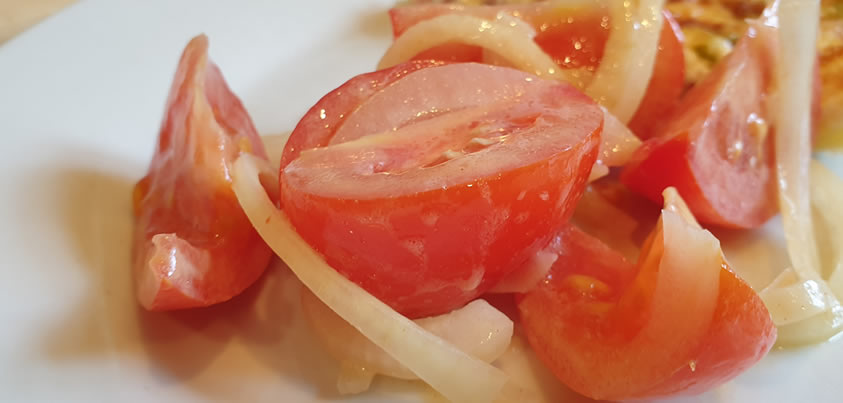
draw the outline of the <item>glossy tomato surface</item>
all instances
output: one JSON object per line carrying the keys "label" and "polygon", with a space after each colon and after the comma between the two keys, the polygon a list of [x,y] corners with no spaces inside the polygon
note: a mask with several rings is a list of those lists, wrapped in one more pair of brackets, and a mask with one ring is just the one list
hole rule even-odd
{"label": "glossy tomato surface", "polygon": [[700,253],[694,236],[680,240],[666,234],[661,223],[647,241],[637,266],[627,262],[621,255],[598,240],[573,227],[563,229],[551,245],[560,254],[546,279],[533,290],[519,297],[517,303],[526,335],[539,357],[562,382],[576,391],[592,398],[614,400],[649,399],[702,393],[731,379],[760,360],[772,347],[776,332],[768,312],[757,294],[731,271],[716,249],[701,252],[710,255],[689,265],[676,265],[669,254]]}
{"label": "glossy tomato surface", "polygon": [[623,173],[622,181],[633,190],[657,202],[661,201],[661,193],[668,186],[676,187],[697,218],[705,223],[734,228],[752,228],[760,226],[775,214],[778,210],[772,144],[772,127],[764,107],[771,78],[769,45],[764,43],[763,36],[749,34],[740,40],[731,54],[718,65],[712,73],[688,92],[676,108],[676,113],[664,121],[655,138],[648,141],[637,151]]}
{"label": "glossy tomato surface", "polygon": [[683,94],[685,82],[685,63],[683,49],[683,36],[679,24],[669,12],[663,10],[664,22],[660,37],[656,59],[651,79],[644,96],[636,112],[628,123],[629,128],[641,139],[648,139],[657,134],[657,128],[665,117],[671,113]]}
{"label": "glossy tomato surface", "polygon": [[240,293],[260,276],[269,262],[271,252],[253,229],[233,194],[228,169],[240,152],[247,152],[266,158],[262,143],[243,105],[227,86],[218,68],[207,56],[208,41],[205,36],[193,38],[184,51],[171,88],[155,152],[147,174],[134,188],[135,224],[133,254],[138,299],[145,308],[152,310],[167,310],[205,306],[225,301]]}
{"label": "glossy tomato surface", "polygon": [[[522,19],[536,30],[535,42],[560,66],[567,69],[581,68],[593,71],[599,66],[610,31],[610,22],[607,9],[597,3],[590,5],[565,4],[565,2],[540,2],[529,5],[473,6],[449,4],[426,4],[394,7],[390,12],[394,36],[398,37],[412,25],[425,20],[448,14],[464,14],[494,20],[500,12]],[[682,34],[678,24],[668,11],[663,11],[665,20],[660,37],[653,75],[639,107],[628,125],[642,139],[654,136],[654,129],[663,117],[670,112],[678,101],[684,88],[685,64],[682,43]],[[414,58],[418,60],[432,59],[450,61],[484,61],[483,53],[480,48],[459,44],[447,44],[421,53]]]}
{"label": "glossy tomato surface", "polygon": [[[281,172],[282,205],[299,233],[338,271],[402,313],[412,317],[439,314],[463,305],[484,292],[546,245],[554,230],[568,219],[596,159],[603,113],[589,98],[567,84],[548,81],[511,69],[477,64],[451,64],[420,69],[404,76],[366,99],[338,124],[326,146],[300,152]],[[305,131],[293,134],[309,137]]]}
{"label": "glossy tomato surface", "polygon": [[407,62],[390,68],[356,76],[323,97],[312,107],[308,111],[297,124],[284,148],[281,160],[281,169],[299,155],[301,151],[327,145],[331,142],[338,127],[366,100],[377,92],[410,73],[423,68],[445,64],[439,61],[427,60]]}

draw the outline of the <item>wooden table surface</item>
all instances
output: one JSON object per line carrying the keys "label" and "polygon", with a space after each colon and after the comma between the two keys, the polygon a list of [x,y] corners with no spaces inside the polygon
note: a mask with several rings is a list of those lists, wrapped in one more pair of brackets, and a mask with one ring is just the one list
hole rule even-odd
{"label": "wooden table surface", "polygon": [[0,44],[3,43],[49,16],[75,2],[77,0],[0,0]]}

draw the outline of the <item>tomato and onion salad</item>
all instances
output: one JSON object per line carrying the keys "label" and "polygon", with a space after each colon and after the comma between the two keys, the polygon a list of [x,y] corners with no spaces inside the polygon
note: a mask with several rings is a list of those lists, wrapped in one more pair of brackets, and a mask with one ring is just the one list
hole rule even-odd
{"label": "tomato and onion salad", "polygon": [[[563,72],[570,72],[569,80],[577,84],[585,85],[584,79],[598,72],[613,25],[607,7],[602,5],[595,6],[594,2],[544,2],[532,4],[520,4],[493,6],[472,6],[432,3],[395,7],[389,11],[394,37],[398,40],[410,28],[422,22],[445,16],[467,16],[485,19],[489,28],[484,32],[494,31],[493,27],[496,22],[508,23],[510,18],[517,18],[533,28],[536,33],[531,39],[555,64]],[[676,21],[668,11],[662,11],[662,17],[664,21],[659,32],[652,74],[643,96],[627,124],[642,140],[651,137],[655,124],[661,117],[670,112],[680,96],[684,87],[685,73],[683,51],[681,43],[682,34]],[[422,51],[412,56],[412,60],[433,60],[467,62],[494,62],[502,46],[496,46],[485,49],[473,43],[448,42]],[[542,67],[545,63],[533,62],[530,66]],[[619,92],[621,88],[609,88],[609,92]],[[511,65],[512,60],[507,60],[505,65]]]}
{"label": "tomato and onion salad", "polygon": [[[570,217],[596,159],[603,115],[598,105],[569,85],[545,80],[511,69],[470,63],[429,67],[409,74],[361,103],[332,136],[336,144],[304,151],[281,171],[281,201],[297,231],[336,269],[403,314],[413,318],[448,312],[483,294],[548,243],[552,230]],[[294,130],[290,141],[297,141],[296,136],[310,134]],[[313,113],[336,113],[328,106]],[[431,89],[422,95],[415,95],[422,86]],[[395,106],[395,99],[409,100]]]}
{"label": "tomato and onion salad", "polygon": [[[819,285],[828,306],[841,307],[834,296],[843,275],[800,261],[759,296],[729,268],[716,238],[697,223],[738,228],[756,228],[776,213],[775,178],[807,170],[804,160],[782,158],[780,124],[793,144],[810,144],[812,108],[806,101],[798,122],[770,117],[768,103],[780,108],[795,107],[775,95],[781,88],[808,100],[813,96],[773,68],[787,49],[811,49],[808,37],[777,38],[777,2],[709,76],[685,94],[681,33],[668,12],[649,15],[662,1],[623,4],[627,18],[607,28],[606,9],[543,3],[527,6],[407,6],[390,11],[396,42],[384,58],[390,67],[355,77],[323,98],[301,119],[284,147],[279,167],[269,167],[265,151],[246,111],[207,57],[207,38],[199,37],[189,44],[177,70],[151,171],[135,188],[135,268],[140,304],[151,310],[183,309],[223,302],[249,286],[265,270],[272,248],[312,292],[310,315],[333,311],[352,326],[345,330],[373,343],[366,356],[379,362],[394,362],[380,374],[414,373],[452,401],[492,401],[501,397],[523,399],[527,392],[490,364],[510,337],[498,340],[496,354],[475,356],[471,346],[456,348],[452,336],[431,334],[421,323],[444,323],[477,309],[476,299],[487,292],[516,292],[519,323],[538,357],[561,382],[588,397],[602,399],[647,399],[701,393],[728,381],[762,358],[772,346],[786,305],[777,305],[772,318],[764,303],[810,283]],[[568,222],[589,181],[622,164],[621,182],[665,207],[634,264],[609,246]],[[823,334],[843,309],[817,307],[797,326],[784,327],[787,339],[804,340],[807,329]],[[648,79],[640,83],[618,77],[612,64],[635,56],[622,49],[628,41],[644,55],[634,62]],[[631,155],[606,164],[606,149],[617,149],[629,128],[647,141]],[[816,74],[809,64],[781,63],[809,84]],[[781,20],[788,29],[817,15],[804,10]],[[605,98],[606,88],[631,86],[632,97]],[[484,334],[483,324],[460,321],[465,334]],[[481,38],[463,42],[458,32],[480,26]],[[839,195],[818,190],[820,211]],[[529,44],[531,51],[521,55],[511,52],[516,44]],[[834,183],[823,170],[811,168],[825,185]],[[787,240],[797,253],[806,251],[799,238]],[[511,49],[495,53],[495,41],[506,42]],[[459,41],[424,37],[431,32]],[[612,3],[609,14],[617,16],[621,6]],[[625,28],[636,38],[618,38]],[[794,214],[805,214],[804,198]],[[794,197],[782,187],[782,201]],[[834,215],[820,214],[823,226]],[[617,183],[616,174],[602,180]]]}

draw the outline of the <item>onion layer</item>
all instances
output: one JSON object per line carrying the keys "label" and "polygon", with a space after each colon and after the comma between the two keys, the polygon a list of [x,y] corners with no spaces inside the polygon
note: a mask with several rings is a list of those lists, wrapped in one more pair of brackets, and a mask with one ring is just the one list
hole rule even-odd
{"label": "onion layer", "polygon": [[[400,379],[418,379],[415,374],[383,351],[324,304],[311,292],[304,290],[301,299],[303,308],[311,327],[329,353],[343,363],[343,373],[348,374],[345,368],[352,369],[356,372],[361,368],[371,376],[381,374]],[[486,362],[492,362],[501,356],[509,346],[513,331],[513,321],[484,300],[479,299],[472,302],[462,308],[446,314],[415,320],[416,324],[433,334],[442,338],[473,357]]]}
{"label": "onion layer", "polygon": [[612,30],[606,44],[603,57],[594,78],[586,90],[587,94],[611,111],[620,121],[625,123],[631,120],[644,96],[652,75],[661,32],[664,21],[662,12],[665,0],[640,0],[639,2],[629,1],[611,1],[609,7]]}
{"label": "onion layer", "polygon": [[621,120],[612,113],[608,111],[605,107],[601,107],[604,113],[604,122],[598,158],[598,163],[602,163],[609,167],[616,167],[625,165],[630,159],[635,151],[641,146],[642,142]]}
{"label": "onion layer", "polygon": [[779,201],[786,242],[792,268],[784,272],[760,294],[771,311],[774,321],[779,328],[778,341],[782,344],[799,344],[822,341],[843,329],[843,308],[821,276],[811,205],[811,115],[812,85],[819,14],[819,0],[782,0],[769,9],[775,12],[775,16],[768,15],[767,25],[778,23],[778,44],[775,74],[778,90],[771,115],[778,117],[776,121],[775,152],[779,189]]}
{"label": "onion layer", "polygon": [[409,28],[399,37],[394,42],[384,55],[378,65],[379,69],[387,68],[408,60],[425,50],[448,43],[461,43],[480,47],[497,55],[513,67],[540,77],[568,82],[576,85],[581,82],[577,72],[561,69],[532,39],[530,32],[524,28],[523,23],[515,23],[512,17],[489,20],[467,15],[450,14],[437,17],[417,23]]}
{"label": "onion layer", "polygon": [[814,160],[811,165],[811,202],[817,226],[815,230],[818,235],[818,244],[821,248],[820,261],[824,269],[821,273],[823,277],[828,279],[829,285],[838,299],[843,297],[843,224],[843,185],[843,181],[818,161]]}
{"label": "onion layer", "polygon": [[507,383],[507,376],[497,368],[470,356],[438,337],[426,331],[335,271],[297,234],[284,213],[276,208],[267,196],[259,180],[259,170],[254,158],[243,154],[235,163],[232,170],[233,189],[244,211],[259,234],[272,249],[291,269],[305,286],[334,311],[374,343],[451,401],[458,402],[493,402]]}

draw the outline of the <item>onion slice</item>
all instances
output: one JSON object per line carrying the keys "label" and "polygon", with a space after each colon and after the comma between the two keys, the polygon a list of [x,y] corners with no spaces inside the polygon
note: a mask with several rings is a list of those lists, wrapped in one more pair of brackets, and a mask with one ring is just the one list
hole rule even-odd
{"label": "onion slice", "polygon": [[544,249],[539,251],[522,267],[506,276],[494,287],[488,293],[500,293],[504,294],[511,293],[525,293],[531,290],[540,282],[545,279],[552,266],[559,257],[557,253]]}
{"label": "onion slice", "polygon": [[284,213],[276,208],[267,196],[258,178],[259,172],[255,159],[248,155],[241,155],[233,165],[232,174],[233,189],[243,209],[260,236],[291,269],[305,286],[334,311],[378,346],[448,399],[455,402],[493,402],[507,383],[507,376],[497,368],[470,356],[438,337],[426,331],[414,322],[401,315],[327,265],[320,255],[309,246],[296,232]]}
{"label": "onion slice", "polygon": [[820,261],[824,269],[821,275],[828,280],[829,286],[838,299],[843,297],[843,225],[843,185],[843,181],[820,162],[813,160],[811,166],[811,201],[817,226],[815,229],[819,239],[826,241],[817,243],[821,246]]}
{"label": "onion slice", "polygon": [[625,124],[631,120],[643,98],[653,73],[660,35],[664,21],[662,10],[666,0],[642,0],[638,1],[613,1],[608,5],[612,30],[606,44],[602,60],[592,81],[586,90],[588,95],[607,108]]}
{"label": "onion slice", "polygon": [[779,6],[778,52],[779,58],[775,71],[778,89],[773,116],[779,117],[776,121],[775,152],[779,189],[779,202],[788,250],[794,270],[802,277],[809,279],[817,277],[818,260],[810,207],[811,114],[813,65],[816,58],[815,47],[819,15],[819,0],[782,0]]}
{"label": "onion slice", "polygon": [[788,268],[779,275],[761,294],[776,326],[784,326],[799,322],[820,314],[828,309],[830,304],[827,297],[829,293],[824,290],[821,284],[813,280],[802,281],[792,268]]}
{"label": "onion slice", "polygon": [[524,24],[512,22],[512,17],[489,20],[473,16],[449,14],[422,21],[412,26],[396,39],[379,62],[378,69],[390,67],[409,60],[423,51],[446,43],[461,43],[480,47],[494,53],[513,67],[540,77],[569,82],[582,88],[578,72],[562,69],[534,42],[530,31],[524,28]]}
{"label": "onion slice", "polygon": [[778,341],[782,344],[800,344],[824,340],[843,329],[843,309],[822,277],[811,208],[811,110],[813,70],[816,58],[815,49],[819,17],[819,0],[782,0],[770,8],[776,12],[775,16],[768,15],[767,24],[779,23],[776,53],[778,57],[775,72],[778,90],[771,115],[776,117],[775,152],[779,190],[779,202],[787,247],[793,268],[784,272],[759,295],[770,308],[773,319],[779,328]]}
{"label": "onion slice", "polygon": [[[344,364],[342,374],[350,375],[362,368],[367,375],[372,376],[379,374],[401,379],[418,379],[414,373],[396,361],[389,355],[341,318],[309,291],[303,290],[301,300],[302,306],[311,328],[328,352]],[[505,352],[510,343],[514,326],[512,320],[482,299],[478,299],[461,308],[446,314],[414,320],[417,324],[429,332],[442,338],[473,357],[486,362],[493,362]]]}
{"label": "onion slice", "polygon": [[761,291],[759,295],[767,307],[778,330],[777,343],[781,345],[801,345],[825,341],[836,334],[843,330],[843,308],[830,290],[827,283],[820,279],[806,279],[802,277],[792,268],[788,268],[779,275],[770,286]]}
{"label": "onion slice", "polygon": [[617,117],[607,109],[605,107],[601,107],[604,113],[604,121],[598,158],[598,162],[610,167],[623,166],[629,161],[634,153],[642,144],[641,140]]}

